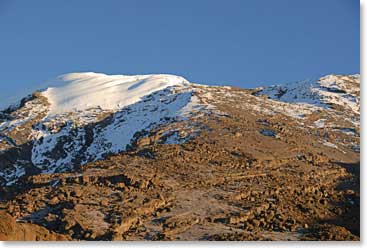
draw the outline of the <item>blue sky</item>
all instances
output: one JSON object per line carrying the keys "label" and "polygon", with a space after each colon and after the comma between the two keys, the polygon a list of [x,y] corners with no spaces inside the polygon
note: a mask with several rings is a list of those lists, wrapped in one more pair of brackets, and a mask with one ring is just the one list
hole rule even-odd
{"label": "blue sky", "polygon": [[261,84],[279,83],[316,77],[332,73],[346,74],[359,72],[359,0],[184,0],[103,0],[54,1],[46,0],[23,1],[19,0],[0,0],[0,97],[10,96],[36,88],[47,80],[64,73],[80,71],[92,71],[110,74],[134,74],[165,73],[181,75],[194,82],[200,83],[251,87]]}

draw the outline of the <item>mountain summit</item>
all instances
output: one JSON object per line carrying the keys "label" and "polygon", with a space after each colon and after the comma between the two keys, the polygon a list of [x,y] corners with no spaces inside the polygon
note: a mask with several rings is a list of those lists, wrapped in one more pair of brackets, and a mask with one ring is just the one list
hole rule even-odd
{"label": "mountain summit", "polygon": [[48,100],[51,105],[49,110],[53,114],[60,114],[68,112],[81,111],[93,108],[100,108],[104,110],[117,110],[137,102],[145,96],[149,95],[154,92],[173,86],[184,86],[190,83],[183,78],[178,76],[168,75],[140,75],[134,76],[110,75],[88,72],[90,73],[72,73],[60,76],[52,83],[57,86],[48,89],[42,93]]}

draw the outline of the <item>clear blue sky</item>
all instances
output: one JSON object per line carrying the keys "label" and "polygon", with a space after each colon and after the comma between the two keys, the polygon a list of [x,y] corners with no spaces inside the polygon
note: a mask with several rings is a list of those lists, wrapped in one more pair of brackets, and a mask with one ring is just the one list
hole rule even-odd
{"label": "clear blue sky", "polygon": [[0,0],[0,96],[9,96],[29,88],[33,88],[45,81],[63,73],[79,71],[92,71],[110,74],[133,74],[166,73],[181,75],[194,82],[210,84],[223,84],[247,87],[262,84],[278,83],[311,78],[330,73],[359,73],[359,0],[149,0],[81,0],[75,1],[27,0]]}

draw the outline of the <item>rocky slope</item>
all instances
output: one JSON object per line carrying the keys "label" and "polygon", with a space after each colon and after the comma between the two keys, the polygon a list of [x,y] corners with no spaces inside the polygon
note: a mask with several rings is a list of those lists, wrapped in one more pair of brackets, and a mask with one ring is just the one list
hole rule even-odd
{"label": "rocky slope", "polygon": [[112,76],[93,73],[71,73],[52,81],[52,87],[36,92],[14,105],[0,112],[0,182],[1,208],[23,225],[37,225],[51,233],[67,239],[82,240],[359,240],[359,139],[360,127],[359,100],[359,75],[331,75],[315,80],[251,89],[197,85],[172,75]]}

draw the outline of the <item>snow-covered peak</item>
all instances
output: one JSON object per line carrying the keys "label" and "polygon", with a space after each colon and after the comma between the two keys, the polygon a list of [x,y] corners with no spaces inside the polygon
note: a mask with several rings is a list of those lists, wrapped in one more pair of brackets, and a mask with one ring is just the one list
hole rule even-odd
{"label": "snow-covered peak", "polygon": [[128,105],[136,103],[143,97],[155,92],[171,86],[184,86],[190,83],[182,77],[173,75],[160,74],[152,75],[137,75],[133,76],[119,75],[108,75],[100,73],[87,72],[85,73],[72,73],[63,75],[50,82],[52,86],[42,93],[48,100],[51,105],[50,110],[50,114],[58,114],[93,108],[100,108],[106,110],[111,110],[120,109]]}

